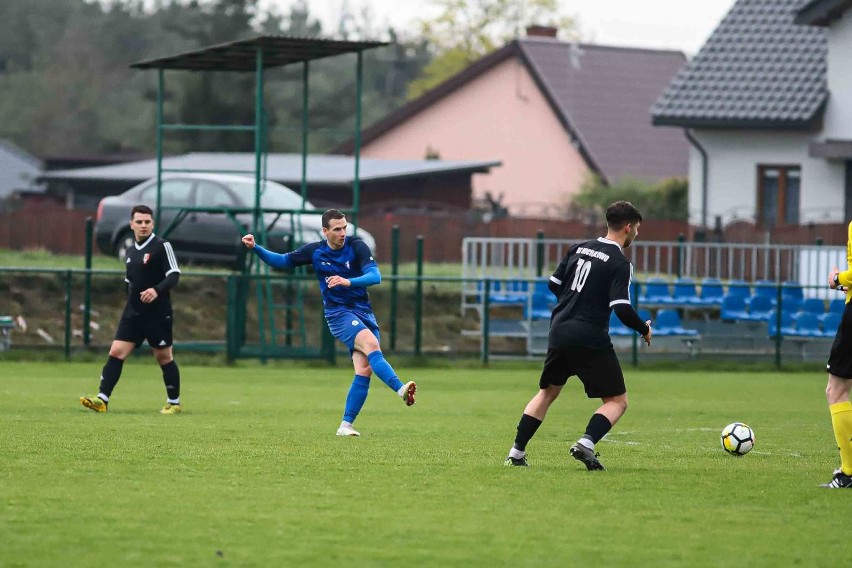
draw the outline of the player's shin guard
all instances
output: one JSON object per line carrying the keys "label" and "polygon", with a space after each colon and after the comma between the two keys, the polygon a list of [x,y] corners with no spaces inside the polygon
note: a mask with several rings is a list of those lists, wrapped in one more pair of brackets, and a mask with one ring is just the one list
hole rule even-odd
{"label": "player's shin guard", "polygon": [[840,450],[841,462],[841,469],[844,474],[848,476],[852,476],[852,402],[847,401],[834,404],[829,407],[831,415],[833,429],[836,441]]}
{"label": "player's shin guard", "polygon": [[370,381],[369,377],[356,374],[349,390],[346,400],[343,421],[353,423],[357,417],[367,398]]}
{"label": "player's shin guard", "polygon": [[161,366],[163,379],[167,393],[168,401],[173,404],[178,404],[180,395],[180,376],[179,369],[175,361],[173,360],[168,363]]}
{"label": "player's shin guard", "polygon": [[372,352],[367,356],[370,366],[377,377],[395,392],[397,392],[402,388],[403,384],[398,377],[394,370],[384,357],[380,349]]}
{"label": "player's shin guard", "polygon": [[119,380],[123,366],[123,360],[110,356],[107,361],[102,370],[100,382],[99,392],[109,397],[110,397],[115,386]]}

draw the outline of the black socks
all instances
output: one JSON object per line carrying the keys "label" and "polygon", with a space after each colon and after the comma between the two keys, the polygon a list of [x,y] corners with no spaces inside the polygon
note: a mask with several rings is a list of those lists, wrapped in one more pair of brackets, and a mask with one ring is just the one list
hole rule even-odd
{"label": "black socks", "polygon": [[110,356],[102,370],[99,392],[109,397],[111,396],[112,392],[120,377],[123,366],[123,360]]}

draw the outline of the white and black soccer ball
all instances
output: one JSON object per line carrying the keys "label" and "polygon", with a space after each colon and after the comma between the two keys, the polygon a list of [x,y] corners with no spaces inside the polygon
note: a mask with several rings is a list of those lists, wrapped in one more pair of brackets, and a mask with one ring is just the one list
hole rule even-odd
{"label": "white and black soccer ball", "polygon": [[722,431],[721,436],[721,444],[724,450],[732,455],[741,456],[749,452],[754,446],[755,439],[753,430],[747,425],[739,422],[728,424]]}

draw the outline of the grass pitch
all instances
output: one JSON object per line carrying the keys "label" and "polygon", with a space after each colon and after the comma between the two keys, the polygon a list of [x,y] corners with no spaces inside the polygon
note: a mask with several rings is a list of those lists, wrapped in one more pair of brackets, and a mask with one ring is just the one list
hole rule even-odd
{"label": "grass pitch", "polygon": [[[578,382],[571,380],[528,449],[531,469],[503,467],[522,408],[536,390],[538,370],[398,369],[421,385],[417,404],[409,409],[376,379],[357,426],[362,438],[334,437],[351,375],[347,368],[259,367],[218,368],[182,366],[184,415],[159,416],[164,393],[158,370],[151,358],[128,361],[107,415],[82,409],[76,397],[96,392],[99,364],[0,363],[0,566],[498,566],[841,566],[848,561],[848,526],[852,493],[819,489],[839,462],[823,394],[824,374],[724,373],[626,371],[632,408],[598,449],[609,472],[588,472],[568,457],[567,448],[582,432],[597,403],[586,399]],[[756,431],[756,448],[744,458],[729,457],[720,449],[719,431],[733,420],[746,422]]]}

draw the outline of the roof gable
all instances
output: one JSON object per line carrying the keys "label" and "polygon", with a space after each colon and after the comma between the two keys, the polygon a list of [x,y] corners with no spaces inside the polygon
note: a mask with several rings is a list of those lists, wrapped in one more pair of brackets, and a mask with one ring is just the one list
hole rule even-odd
{"label": "roof gable", "polygon": [[818,125],[828,95],[826,77],[827,33],[825,29],[794,24],[794,19],[804,0],[738,0],[709,38],[694,59],[678,73],[652,108],[653,124],[693,127],[719,127],[809,129]]}
{"label": "roof gable", "polygon": [[[652,128],[648,116],[648,110],[667,82],[685,62],[685,56],[678,51],[623,48],[562,42],[551,38],[526,38],[514,41],[484,57],[453,77],[364,130],[361,139],[365,146],[418,113],[453,93],[506,59],[516,57],[525,65],[552,108],[571,141],[588,165],[605,180],[614,180],[625,175],[658,179],[678,175],[686,175],[688,156],[687,145],[681,136]],[[354,140],[349,140],[335,150],[348,154],[354,151]]]}
{"label": "roof gable", "polygon": [[625,176],[658,179],[687,174],[688,145],[680,133],[653,128],[649,118],[649,109],[664,87],[686,60],[682,52],[674,51],[613,47],[590,44],[575,44],[531,38],[519,40],[522,52],[545,94],[552,99],[551,103],[565,123],[574,143],[584,149],[595,168],[605,179],[613,181]]}

